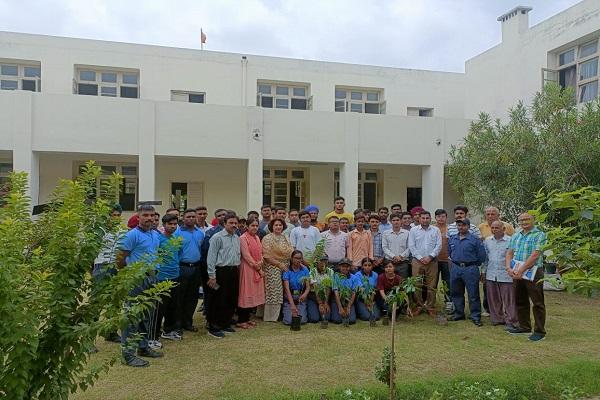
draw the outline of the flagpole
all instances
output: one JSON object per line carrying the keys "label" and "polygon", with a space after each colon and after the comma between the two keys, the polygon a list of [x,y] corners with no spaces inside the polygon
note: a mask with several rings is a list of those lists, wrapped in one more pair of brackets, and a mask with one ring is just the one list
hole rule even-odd
{"label": "flagpole", "polygon": [[204,36],[202,28],[201,29],[201,50],[204,50],[204,43],[203,36]]}

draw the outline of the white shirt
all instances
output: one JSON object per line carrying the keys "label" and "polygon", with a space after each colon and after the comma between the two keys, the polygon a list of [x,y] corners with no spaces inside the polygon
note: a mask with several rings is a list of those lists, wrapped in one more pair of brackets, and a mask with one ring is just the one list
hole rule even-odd
{"label": "white shirt", "polygon": [[304,255],[308,251],[312,252],[321,238],[321,234],[317,228],[313,226],[306,228],[300,226],[292,229],[290,233],[290,241],[294,249],[301,251]]}
{"label": "white shirt", "polygon": [[427,256],[433,257],[437,257],[441,250],[442,244],[441,232],[440,232],[439,228],[429,225],[425,230],[420,224],[411,229],[408,240],[410,252],[417,260]]}
{"label": "white shirt", "polygon": [[383,252],[388,259],[391,259],[397,256],[402,256],[400,257],[406,258],[410,255],[410,251],[408,247],[408,243],[409,231],[402,228],[398,232],[394,232],[393,229],[383,232],[382,241]]}

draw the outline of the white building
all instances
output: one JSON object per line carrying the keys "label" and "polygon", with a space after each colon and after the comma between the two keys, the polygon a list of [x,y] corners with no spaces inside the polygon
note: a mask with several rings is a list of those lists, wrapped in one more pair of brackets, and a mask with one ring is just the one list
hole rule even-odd
{"label": "white building", "polygon": [[108,174],[116,170],[125,176],[121,203],[130,211],[141,200],[162,200],[161,212],[172,204],[230,208],[243,213],[267,203],[299,209],[310,203],[318,205],[323,212],[330,209],[334,195],[340,193],[347,200],[347,209],[371,208],[398,202],[405,208],[421,204],[428,209],[452,206],[458,199],[443,177],[449,147],[465,136],[471,120],[482,110],[501,118],[518,99],[529,100],[542,86],[543,79],[555,79],[565,86],[576,86],[580,102],[598,96],[598,39],[600,35],[600,1],[586,0],[535,26],[529,28],[527,7],[518,7],[499,18],[502,26],[502,43],[466,62],[465,74],[333,63],[4,32],[0,32],[0,89],[0,119],[0,181],[11,168],[29,172],[33,204],[45,202],[59,178],[73,178],[86,160],[96,159]]}

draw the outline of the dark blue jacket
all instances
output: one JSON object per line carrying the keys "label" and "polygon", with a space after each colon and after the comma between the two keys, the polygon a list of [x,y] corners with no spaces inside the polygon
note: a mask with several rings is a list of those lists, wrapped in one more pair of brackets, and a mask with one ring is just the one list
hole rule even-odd
{"label": "dark blue jacket", "polygon": [[481,240],[471,233],[467,233],[466,236],[460,239],[458,234],[450,237],[448,243],[449,256],[454,263],[470,263],[475,262],[475,265],[479,265],[486,261],[487,257],[485,249]]}

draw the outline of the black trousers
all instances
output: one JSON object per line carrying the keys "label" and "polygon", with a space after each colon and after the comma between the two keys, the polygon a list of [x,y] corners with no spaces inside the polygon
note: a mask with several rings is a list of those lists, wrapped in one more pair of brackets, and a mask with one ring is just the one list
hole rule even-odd
{"label": "black trousers", "polygon": [[[154,329],[155,329],[155,339],[160,337],[161,330],[167,333],[175,330],[180,331],[182,328],[181,324],[182,318],[181,314],[182,310],[181,303],[182,298],[181,294],[182,288],[181,281],[181,277],[172,280],[176,284],[170,289],[169,296],[163,296],[162,301],[158,308],[158,312]],[[164,326],[163,323],[163,318],[164,320]]]}
{"label": "black trousers", "polygon": [[194,313],[198,304],[198,294],[201,281],[201,273],[199,263],[194,266],[180,264],[180,276],[182,285],[181,292],[181,306],[182,310],[181,315],[181,322],[180,326],[183,328],[188,328],[193,326],[193,319]]}
{"label": "black trousers", "polygon": [[206,316],[211,330],[221,330],[230,327],[231,321],[237,307],[239,286],[239,266],[216,266],[216,280],[219,287],[217,290],[209,288],[205,294],[209,299]]}
{"label": "black trousers", "polygon": [[546,314],[543,285],[538,281],[544,277],[544,273],[543,268],[539,268],[536,273],[534,281],[530,281],[523,279],[513,281],[517,313],[520,327],[521,329],[531,330],[531,319],[530,314],[533,310],[534,324],[534,332],[544,335],[546,334],[545,327]]}

